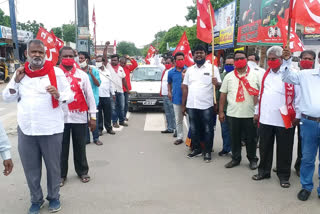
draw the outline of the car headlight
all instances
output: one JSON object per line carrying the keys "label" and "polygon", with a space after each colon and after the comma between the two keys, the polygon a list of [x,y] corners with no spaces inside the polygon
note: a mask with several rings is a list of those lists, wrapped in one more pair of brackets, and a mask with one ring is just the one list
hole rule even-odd
{"label": "car headlight", "polygon": [[134,91],[130,91],[129,98],[134,98],[138,97],[138,93]]}

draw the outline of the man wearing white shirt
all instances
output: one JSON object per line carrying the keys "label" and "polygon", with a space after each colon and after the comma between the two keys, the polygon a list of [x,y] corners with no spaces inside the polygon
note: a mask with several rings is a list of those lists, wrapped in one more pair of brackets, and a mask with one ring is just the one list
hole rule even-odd
{"label": "man wearing white shirt", "polygon": [[168,79],[168,75],[169,71],[173,68],[173,59],[172,57],[168,57],[166,60],[165,69],[163,72],[161,80],[161,84],[160,95],[163,96],[163,100],[164,100],[163,104],[166,118],[167,126],[166,130],[160,132],[163,133],[174,133],[176,127],[175,120],[175,116],[172,102],[171,101],[168,96],[168,85],[167,83]]}
{"label": "man wearing white shirt", "polygon": [[40,184],[42,173],[42,157],[46,166],[49,207],[49,212],[55,212],[61,209],[59,198],[61,144],[63,136],[64,122],[63,123],[64,114],[62,108],[63,103],[71,102],[73,98],[70,86],[62,70],[53,66],[51,62],[45,60],[45,48],[43,43],[39,40],[31,40],[28,44],[28,60],[24,67],[19,68],[14,75],[12,79],[3,92],[3,97],[5,101],[18,101],[18,111],[17,115],[18,123],[18,149],[31,195],[31,206],[28,213],[35,214],[39,213],[44,202],[42,190]]}
{"label": "man wearing white shirt", "polygon": [[265,73],[267,71],[259,66],[260,58],[256,53],[253,53],[248,55],[248,65],[253,71],[258,72],[262,80],[262,78]]}
{"label": "man wearing white shirt", "polygon": [[99,135],[102,135],[103,130],[103,126],[104,126],[108,133],[112,135],[116,134],[115,133],[112,129],[111,121],[112,109],[111,104],[111,100],[115,95],[112,85],[110,71],[105,67],[106,65],[105,60],[102,56],[98,56],[96,60],[96,65],[99,70],[101,82],[101,84],[99,88],[99,92],[98,119],[98,123]]}
{"label": "man wearing white shirt", "polygon": [[[299,85],[301,90],[301,97],[300,104],[301,120],[300,124],[302,141],[302,158],[300,172],[300,181],[302,188],[297,196],[299,200],[304,201],[308,200],[314,186],[313,179],[315,168],[315,163],[320,144],[320,98],[319,94],[320,88],[320,73],[319,68],[315,69],[305,69],[298,72],[294,72],[289,69],[285,69],[282,73],[282,78],[285,82],[296,85]],[[283,52],[284,59],[288,60],[291,56],[290,50],[286,47]],[[313,61],[308,59],[303,59],[305,66],[310,67],[310,63],[313,64],[312,62],[305,62],[308,61]],[[318,180],[319,187],[318,185],[317,192],[319,199],[320,197],[320,185]],[[301,59],[300,66],[302,61]]]}
{"label": "man wearing white shirt", "polygon": [[3,164],[5,168],[3,173],[4,173],[5,176],[8,176],[11,172],[13,168],[13,164],[12,162],[10,150],[11,148],[9,141],[8,136],[7,136],[3,126],[2,125],[1,120],[0,123],[0,154],[3,160]]}
{"label": "man wearing white shirt", "polygon": [[300,117],[299,108],[300,90],[298,86],[294,86],[283,82],[282,79],[281,72],[286,68],[286,64],[283,64],[282,55],[283,49],[278,46],[273,46],[267,51],[268,64],[269,68],[263,77],[260,92],[260,100],[255,112],[255,120],[259,120],[260,144],[259,150],[260,152],[260,163],[258,169],[258,173],[251,178],[254,180],[260,180],[270,178],[273,157],[274,143],[274,138],[276,138],[277,148],[276,150],[277,154],[276,166],[277,164],[277,174],[279,178],[281,187],[286,188],[290,187],[290,183],[289,180],[291,172],[292,155],[294,140],[294,132],[297,121]]}
{"label": "man wearing white shirt", "polygon": [[73,150],[75,170],[80,179],[84,183],[89,182],[90,178],[88,174],[89,169],[86,152],[88,113],[90,118],[89,123],[89,127],[92,132],[96,129],[96,107],[94,95],[88,75],[84,72],[74,66],[74,53],[72,47],[63,47],[60,51],[61,62],[60,67],[64,72],[71,86],[71,89],[74,94],[74,101],[67,105],[63,105],[64,117],[64,123],[65,123],[63,136],[61,160],[61,181],[60,185],[63,186],[67,178],[68,168],[68,163],[70,143],[70,136],[72,132],[72,135]]}
{"label": "man wearing white shirt", "polygon": [[214,95],[213,84],[216,86],[221,85],[221,81],[219,71],[217,67],[214,67],[214,78],[212,72],[212,65],[206,62],[206,49],[200,45],[195,47],[194,52],[194,60],[196,64],[188,68],[185,74],[182,87],[183,92],[182,103],[182,109],[183,113],[187,112],[189,116],[192,143],[193,151],[187,156],[191,158],[202,154],[200,143],[200,139],[204,139],[204,161],[209,162],[211,161],[211,153],[213,145],[214,131],[214,119],[215,115],[213,105],[214,107]]}

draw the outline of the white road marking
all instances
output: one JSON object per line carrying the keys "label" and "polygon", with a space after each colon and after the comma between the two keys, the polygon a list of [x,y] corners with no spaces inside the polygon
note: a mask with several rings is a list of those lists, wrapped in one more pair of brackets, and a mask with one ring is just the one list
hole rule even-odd
{"label": "white road marking", "polygon": [[147,113],[146,116],[145,122],[144,131],[162,131],[166,128],[165,123],[165,118],[163,113]]}

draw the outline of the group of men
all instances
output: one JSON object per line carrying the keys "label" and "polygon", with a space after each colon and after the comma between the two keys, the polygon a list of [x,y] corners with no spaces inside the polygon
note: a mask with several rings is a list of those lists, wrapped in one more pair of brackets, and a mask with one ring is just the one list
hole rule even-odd
{"label": "group of men", "polygon": [[[91,66],[89,54],[85,52],[77,52],[70,47],[65,46],[59,50],[59,65],[55,66],[45,59],[46,54],[44,44],[39,40],[32,40],[28,43],[27,52],[27,61],[24,66],[19,68],[3,92],[4,102],[16,101],[18,106],[18,150],[31,195],[31,206],[28,212],[32,214],[38,214],[44,202],[42,190],[40,184],[42,173],[42,158],[46,166],[48,194],[46,198],[49,202],[49,212],[58,212],[61,208],[59,197],[60,188],[65,184],[68,172],[68,162],[70,142],[70,135],[72,135],[73,153],[75,170],[81,181],[85,183],[90,182],[89,169],[86,152],[86,144],[90,144],[90,131],[92,132],[93,142],[97,145],[103,145],[99,138],[102,134],[104,126],[108,134],[115,135],[111,127],[128,126],[126,121],[127,101],[127,94],[130,89],[130,74],[137,66],[136,61],[128,56],[121,58],[117,55],[111,55],[111,63],[108,62],[107,53],[108,44],[107,42],[103,56],[96,56],[96,66]],[[4,174],[8,175],[12,171],[13,165],[10,155],[8,139],[2,126],[0,126],[0,150],[4,163],[5,169]],[[131,60],[131,65],[126,66],[127,60]],[[75,60],[78,54],[79,65]]]}
{"label": "group of men", "polygon": [[[172,133],[177,132],[178,139],[173,144],[178,145],[183,142],[183,116],[187,116],[190,126],[191,140],[192,144],[189,158],[202,155],[205,162],[210,162],[213,144],[215,120],[218,113],[222,133],[223,147],[218,156],[228,155],[232,151],[232,160],[225,165],[226,168],[232,168],[239,165],[242,159],[241,150],[245,144],[250,170],[258,169],[258,173],[251,178],[256,181],[270,178],[272,168],[274,145],[276,139],[276,167],[272,170],[277,173],[281,188],[289,188],[295,131],[297,126],[298,132],[297,160],[294,167],[301,181],[302,189],[298,194],[298,199],[303,201],[307,200],[313,188],[313,177],[316,157],[320,146],[320,99],[315,90],[320,84],[320,74],[315,52],[310,50],[304,51],[300,54],[299,70],[292,61],[292,56],[289,49],[276,46],[269,48],[267,52],[267,71],[259,67],[259,56],[255,54],[248,55],[242,51],[238,51],[226,57],[223,71],[220,75],[217,67],[206,61],[206,49],[200,45],[195,47],[193,54],[195,64],[187,69],[184,64],[184,54],[179,52],[175,54],[174,58],[170,57],[165,59],[165,69],[162,76],[161,93],[164,98],[164,106],[168,128],[161,133]],[[256,155],[259,140],[260,163]],[[214,88],[218,91],[217,95],[218,99],[216,104]],[[320,186],[317,193],[320,199]]]}

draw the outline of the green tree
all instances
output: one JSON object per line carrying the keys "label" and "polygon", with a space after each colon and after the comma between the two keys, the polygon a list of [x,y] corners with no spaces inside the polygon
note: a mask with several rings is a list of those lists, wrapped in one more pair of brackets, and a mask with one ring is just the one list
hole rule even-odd
{"label": "green tree", "polygon": [[63,38],[62,29],[61,27],[54,27],[56,28],[52,28],[51,31],[53,31],[56,36],[61,39]]}
{"label": "green tree", "polygon": [[0,25],[8,27],[12,26],[11,25],[10,20],[10,16],[5,15],[4,11],[0,8]]}
{"label": "green tree", "polygon": [[37,23],[34,19],[31,23],[30,19],[29,21],[26,22],[28,23],[20,23],[19,21],[17,25],[18,29],[23,30],[30,31],[32,32],[34,36],[36,36],[40,27],[44,27],[45,26],[41,23]]}
{"label": "green tree", "polygon": [[75,43],[76,41],[76,31],[75,33],[76,27],[74,23],[69,23],[71,24],[63,24],[62,27],[63,40],[67,42],[71,42]]}
{"label": "green tree", "polygon": [[163,38],[163,39],[160,44],[159,49],[160,53],[168,52],[167,51],[167,43],[168,43],[170,47],[175,47],[178,43],[183,33],[187,28],[186,26],[180,26],[176,25],[168,30],[168,31]]}
{"label": "green tree", "polygon": [[139,56],[141,55],[141,51],[136,47],[134,43],[130,42],[122,41],[120,42],[119,42],[117,46],[117,50],[118,54],[123,55],[135,56]]}
{"label": "green tree", "polygon": [[[188,13],[185,17],[187,21],[191,21],[190,20],[194,23],[196,22],[197,16],[197,1],[195,0],[193,0],[194,4],[195,5],[189,6],[187,7],[188,11]],[[231,2],[235,0],[211,0],[211,2],[214,8],[214,10],[218,9]],[[239,2],[240,2],[240,0],[236,0]]]}

